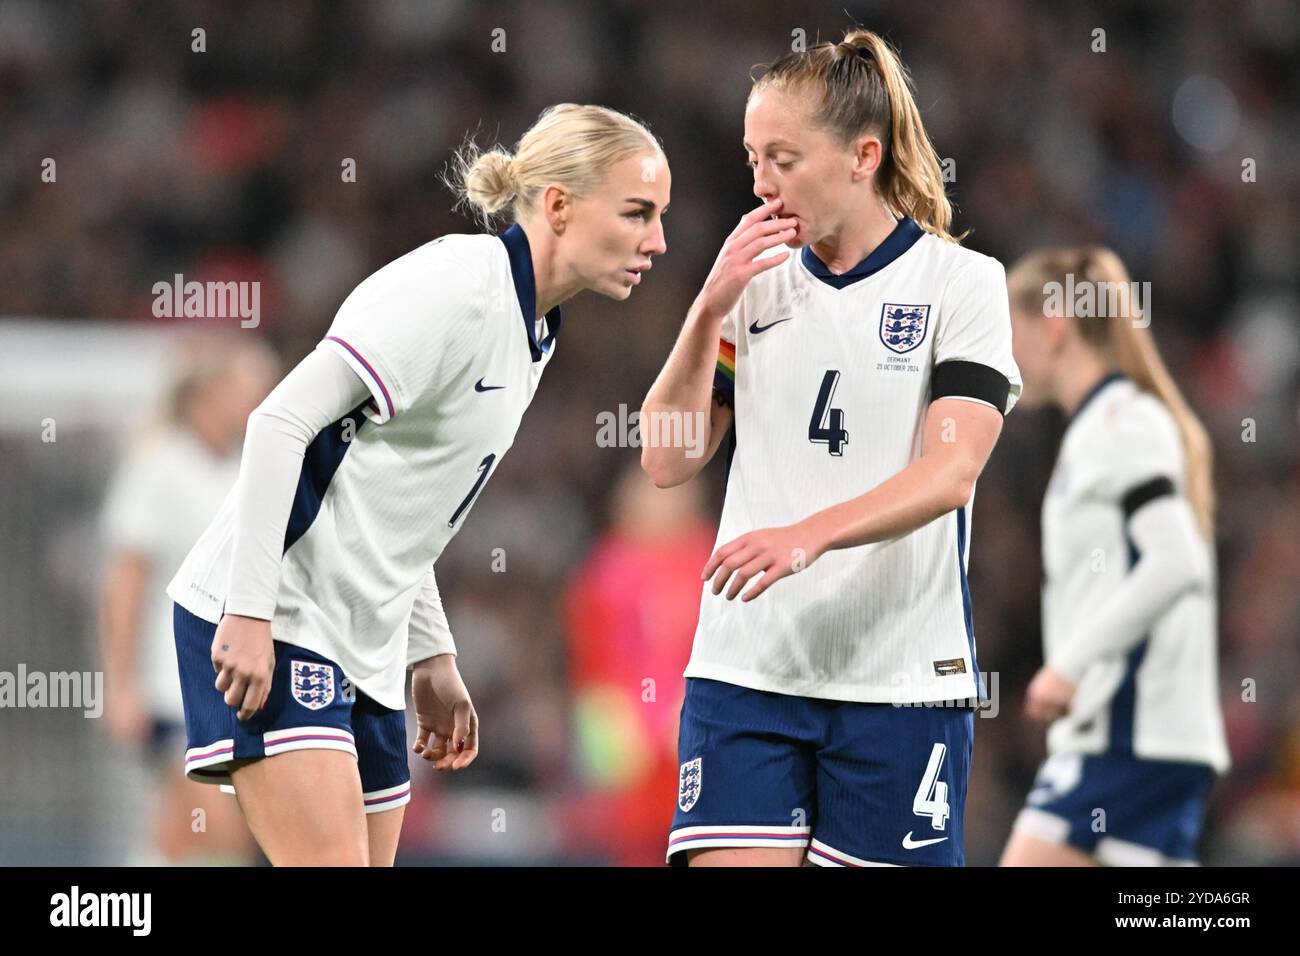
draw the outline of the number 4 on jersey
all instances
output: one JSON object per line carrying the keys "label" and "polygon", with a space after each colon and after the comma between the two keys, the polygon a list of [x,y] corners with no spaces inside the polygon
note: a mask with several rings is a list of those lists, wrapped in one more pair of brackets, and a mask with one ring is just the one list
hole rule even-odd
{"label": "number 4 on jersey", "polygon": [[933,747],[925,773],[915,795],[912,809],[915,815],[930,817],[933,830],[944,830],[950,813],[948,801],[948,783],[938,779],[946,752],[946,744],[936,742]]}
{"label": "number 4 on jersey", "polygon": [[842,409],[829,407],[840,376],[839,370],[827,370],[824,375],[814,409],[809,423],[808,437],[811,442],[828,444],[830,455],[841,456],[843,447],[850,437],[844,427],[844,415]]}

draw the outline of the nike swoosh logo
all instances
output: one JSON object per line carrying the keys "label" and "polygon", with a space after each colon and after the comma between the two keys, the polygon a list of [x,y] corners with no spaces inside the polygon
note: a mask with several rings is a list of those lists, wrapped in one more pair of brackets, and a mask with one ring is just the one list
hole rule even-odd
{"label": "nike swoosh logo", "polygon": [[912,849],[919,848],[947,840],[947,837],[916,841],[912,840],[912,834],[910,830],[909,833],[903,838],[902,845],[905,849]]}
{"label": "nike swoosh logo", "polygon": [[757,319],[752,323],[749,328],[750,333],[756,335],[784,322],[789,321],[794,317],[792,316],[771,323],[765,326],[760,326]]}
{"label": "nike swoosh logo", "polygon": [[492,390],[501,389],[505,388],[505,386],[487,386],[483,385],[483,378],[481,377],[475,384],[474,388],[476,392],[484,392]]}

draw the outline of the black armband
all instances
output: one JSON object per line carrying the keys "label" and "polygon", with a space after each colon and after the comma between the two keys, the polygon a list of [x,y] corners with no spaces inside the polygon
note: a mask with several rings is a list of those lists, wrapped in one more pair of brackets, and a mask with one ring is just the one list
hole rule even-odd
{"label": "black armband", "polygon": [[1010,382],[1002,373],[984,364],[968,361],[953,360],[940,363],[932,372],[930,401],[948,397],[970,398],[989,404],[1005,415],[1006,405],[1010,390]]}
{"label": "black armband", "polygon": [[1125,522],[1129,521],[1135,513],[1145,505],[1159,498],[1175,494],[1175,488],[1172,481],[1168,477],[1160,476],[1142,483],[1132,488],[1123,495],[1121,501]]}

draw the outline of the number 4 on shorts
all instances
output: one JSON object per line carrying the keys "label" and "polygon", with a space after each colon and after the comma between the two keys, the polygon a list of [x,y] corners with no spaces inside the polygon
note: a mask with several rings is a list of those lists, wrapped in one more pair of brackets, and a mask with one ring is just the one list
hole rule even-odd
{"label": "number 4 on shorts", "polygon": [[930,818],[934,830],[944,830],[950,813],[950,809],[947,801],[948,789],[947,783],[938,779],[946,753],[946,745],[942,743],[934,743],[927,768],[914,797],[913,814]]}

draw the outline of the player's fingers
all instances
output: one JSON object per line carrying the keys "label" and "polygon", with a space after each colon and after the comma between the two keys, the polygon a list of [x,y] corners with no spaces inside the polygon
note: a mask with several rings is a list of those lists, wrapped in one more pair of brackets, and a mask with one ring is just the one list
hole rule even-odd
{"label": "player's fingers", "polygon": [[783,199],[777,198],[768,201],[750,211],[741,217],[732,235],[736,235],[752,224],[768,219],[772,214],[778,212],[783,204]]}
{"label": "player's fingers", "polygon": [[453,770],[460,770],[472,763],[477,756],[479,744],[478,737],[478,717],[471,704],[468,715],[468,728],[463,740],[454,741],[459,748],[452,765]]}
{"label": "player's fingers", "polygon": [[216,689],[224,693],[230,688],[234,677],[234,671],[233,667],[227,664],[223,663],[217,673],[214,683]]}
{"label": "player's fingers", "polygon": [[451,735],[435,731],[430,740],[430,744],[426,749],[426,755],[430,762],[436,765],[440,761],[454,753],[454,744]]}
{"label": "player's fingers", "polygon": [[760,555],[748,561],[736,571],[727,590],[726,599],[733,600],[740,592],[752,577],[765,568],[770,562],[764,555]]}
{"label": "player's fingers", "polygon": [[763,264],[764,259],[758,259],[763,253],[792,239],[797,230],[791,229],[784,229],[780,232],[769,235],[762,235],[736,253],[744,263],[744,273],[751,278],[763,271],[757,267]]}
{"label": "player's fingers", "polygon": [[751,547],[746,547],[732,553],[721,562],[713,578],[712,592],[716,595],[720,593],[735,570],[741,567],[754,557],[756,551]]}
{"label": "player's fingers", "polygon": [[787,242],[796,235],[797,230],[791,227],[765,235],[759,236],[738,250],[737,254],[745,264],[746,268],[750,270],[762,263],[757,258],[767,250]]}
{"label": "player's fingers", "polygon": [[478,754],[478,742],[477,733],[472,733],[467,736],[462,751],[457,754],[453,764],[453,769],[458,770],[462,769],[470,765],[476,758]]}
{"label": "player's fingers", "polygon": [[738,252],[760,239],[784,232],[794,230],[798,220],[792,217],[776,217],[761,220],[746,227],[736,238],[733,244]]}
{"label": "player's fingers", "polygon": [[793,218],[775,218],[763,220],[750,226],[733,241],[733,246],[737,255],[751,257],[769,246],[760,244],[774,237],[796,232],[797,220]]}
{"label": "player's fingers", "polygon": [[452,749],[459,753],[463,748],[471,729],[470,722],[473,709],[468,699],[464,699],[454,708],[454,728],[451,743]]}
{"label": "player's fingers", "polygon": [[751,271],[749,277],[750,280],[755,276],[778,266],[787,260],[791,254],[788,250],[754,262],[751,266]]}
{"label": "player's fingers", "polygon": [[743,536],[723,545],[716,550],[706,564],[701,574],[701,580],[708,580],[727,557],[744,545]]}
{"label": "player's fingers", "polygon": [[412,746],[413,753],[422,754],[428,741],[429,731],[423,727],[417,726],[417,732],[415,740]]}
{"label": "player's fingers", "polygon": [[446,741],[442,748],[442,754],[434,763],[435,768],[439,770],[449,770],[455,761],[457,754],[454,741],[450,738],[442,738]]}
{"label": "player's fingers", "polygon": [[[237,672],[230,675],[228,687],[224,696],[224,703],[230,707],[241,707],[248,687],[248,677]],[[223,670],[223,676],[230,672]]]}
{"label": "player's fingers", "polygon": [[774,564],[764,569],[760,579],[741,596],[742,603],[751,601],[761,594],[776,581],[788,575],[791,571],[781,569],[779,564]]}
{"label": "player's fingers", "polygon": [[248,682],[245,692],[239,700],[237,716],[239,720],[248,720],[256,713],[258,700],[262,697],[263,687],[262,677],[255,677]]}

